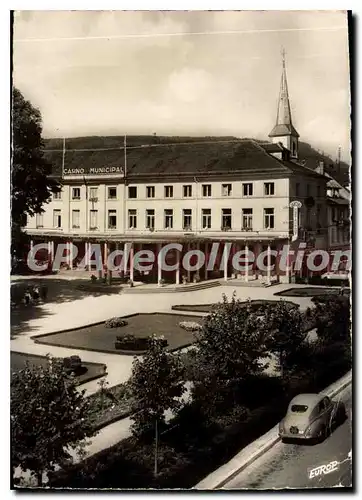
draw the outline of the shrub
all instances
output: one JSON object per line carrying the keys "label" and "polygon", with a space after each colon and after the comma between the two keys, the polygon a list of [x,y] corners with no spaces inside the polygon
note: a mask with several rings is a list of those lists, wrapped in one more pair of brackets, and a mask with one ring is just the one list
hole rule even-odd
{"label": "shrub", "polygon": [[63,363],[64,368],[66,372],[76,372],[81,368],[82,364],[81,358],[80,357],[76,355],[72,355],[72,356],[64,358]]}
{"label": "shrub", "polygon": [[115,317],[110,319],[105,322],[105,327],[108,328],[115,328],[122,327],[128,325],[128,322],[122,318],[120,317]]}
{"label": "shrub", "polygon": [[92,283],[95,283],[97,281],[97,277],[94,275],[92,275],[91,278],[90,277]]}
{"label": "shrub", "polygon": [[199,323],[191,321],[184,321],[179,323],[179,326],[183,329],[188,332],[192,332],[199,331],[203,328],[202,327]]}

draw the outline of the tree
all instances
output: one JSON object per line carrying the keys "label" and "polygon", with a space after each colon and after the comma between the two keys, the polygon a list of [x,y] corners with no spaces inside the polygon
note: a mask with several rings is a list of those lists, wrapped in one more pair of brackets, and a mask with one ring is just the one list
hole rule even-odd
{"label": "tree", "polygon": [[303,324],[303,316],[297,307],[292,307],[282,300],[272,305],[266,305],[262,312],[265,316],[265,320],[269,327],[269,334],[266,343],[268,349],[273,353],[278,355],[279,364],[282,377],[284,373],[284,370],[287,366],[288,360],[291,356],[295,357],[296,352],[300,349],[307,336],[307,332],[304,331]]}
{"label": "tree", "polygon": [[313,299],[316,307],[314,313],[317,324],[317,331],[318,341],[324,345],[336,342],[344,342],[347,346],[351,346],[351,339],[350,302],[348,296],[336,296],[318,297],[318,296]]}
{"label": "tree", "polygon": [[162,338],[153,335],[150,339],[148,350],[142,359],[135,358],[132,369],[132,375],[128,383],[130,395],[133,402],[133,407],[136,412],[131,417],[134,422],[132,429],[134,435],[145,438],[151,434],[153,436],[157,425],[165,424],[165,410],[175,411],[180,407],[180,403],[179,399],[185,391],[183,376],[183,367],[178,355],[171,353],[166,350],[165,344]]}
{"label": "tree", "polygon": [[61,465],[71,458],[68,447],[72,447],[77,451],[81,451],[86,439],[94,434],[90,424],[90,404],[84,396],[85,391],[77,391],[75,378],[67,375],[63,368],[61,361],[49,358],[48,366],[27,366],[23,369],[12,374],[11,387],[11,441],[12,463],[13,470],[19,465],[23,471],[29,469],[36,478],[39,486],[42,486],[42,474],[53,470],[56,464]]}
{"label": "tree", "polygon": [[12,158],[11,181],[11,206],[12,228],[12,251],[18,254],[22,247],[21,234],[21,229],[27,215],[32,216],[43,211],[43,205],[49,202],[52,192],[60,191],[60,185],[56,180],[49,177],[51,173],[51,165],[44,157],[44,147],[42,139],[42,124],[41,115],[38,109],[34,108],[30,102],[26,100],[18,89],[13,88],[12,115]]}
{"label": "tree", "polygon": [[234,294],[230,302],[224,294],[223,300],[206,319],[202,330],[198,337],[197,348],[197,359],[199,371],[198,378],[194,381],[193,398],[200,402],[205,412],[213,411],[226,400],[234,396],[241,381],[250,375],[258,374],[262,369],[261,358],[266,355],[265,336],[267,329],[264,319],[257,311],[253,312],[251,306],[246,306],[239,301]]}

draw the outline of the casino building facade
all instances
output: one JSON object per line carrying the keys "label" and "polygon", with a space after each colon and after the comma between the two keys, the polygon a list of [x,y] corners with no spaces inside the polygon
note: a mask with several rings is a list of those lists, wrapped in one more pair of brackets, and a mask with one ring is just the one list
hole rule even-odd
{"label": "casino building facade", "polygon": [[[128,275],[131,279],[158,282],[163,280],[177,284],[187,280],[237,277],[246,280],[255,279],[289,281],[295,272],[279,269],[279,257],[274,254],[287,245],[296,252],[302,242],[310,250],[314,248],[326,249],[328,245],[327,216],[327,177],[302,165],[298,157],[299,136],[292,122],[285,65],[283,60],[281,85],[275,126],[269,135],[270,142],[263,143],[252,140],[227,137],[182,138],[162,137],[94,137],[47,141],[46,153],[63,185],[62,192],[54,195],[44,212],[28,220],[26,228],[33,245],[46,242],[48,259],[52,261],[59,243],[74,244],[79,249],[76,260],[68,251],[68,266],[73,269],[83,258],[92,242],[101,244],[103,261],[106,262],[108,254],[115,249],[128,250],[130,258],[120,273]],[[141,250],[151,250],[157,255],[163,246],[170,243],[181,243],[182,250],[170,250],[165,261],[170,264],[182,262],[183,255],[191,249],[201,250],[206,256],[205,265],[198,271],[164,271],[156,264],[149,273],[139,276],[133,265],[133,255]],[[232,257],[239,250],[253,252],[255,256],[266,250],[266,259],[272,270],[259,272],[255,262],[248,272],[240,273],[233,269]],[[214,243],[218,244],[217,258],[212,270],[207,269],[211,248]],[[291,202],[300,201],[301,209],[291,209]],[[231,252],[223,252],[226,246]]]}

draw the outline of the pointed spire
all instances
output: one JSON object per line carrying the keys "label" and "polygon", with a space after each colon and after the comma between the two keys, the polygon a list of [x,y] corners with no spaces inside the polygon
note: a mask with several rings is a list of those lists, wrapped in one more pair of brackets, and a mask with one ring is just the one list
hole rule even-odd
{"label": "pointed spire", "polygon": [[283,68],[282,73],[280,90],[278,106],[277,117],[276,125],[292,125],[292,122],[290,106],[288,91],[286,71],[285,62],[285,51],[283,47],[282,52],[282,66]]}
{"label": "pointed spire", "polygon": [[288,90],[286,71],[285,56],[285,50],[283,47],[281,52],[282,56],[282,72],[280,89],[277,112],[276,124],[272,131],[269,135],[269,137],[274,137],[288,135],[296,135],[297,138],[299,135],[293,126]]}

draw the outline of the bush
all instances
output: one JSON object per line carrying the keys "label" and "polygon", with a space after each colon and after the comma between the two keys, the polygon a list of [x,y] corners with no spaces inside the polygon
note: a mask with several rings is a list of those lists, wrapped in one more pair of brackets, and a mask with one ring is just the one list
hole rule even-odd
{"label": "bush", "polygon": [[72,356],[64,358],[63,363],[64,368],[67,373],[75,372],[76,373],[81,368],[82,364],[81,358],[80,357],[76,355],[72,355]]}
{"label": "bush", "polygon": [[105,322],[105,327],[108,328],[115,328],[122,327],[128,325],[128,322],[120,317],[115,317],[110,319]]}
{"label": "bush", "polygon": [[203,328],[202,327],[199,323],[191,321],[184,321],[179,323],[179,326],[183,329],[188,332],[192,332],[199,331]]}

